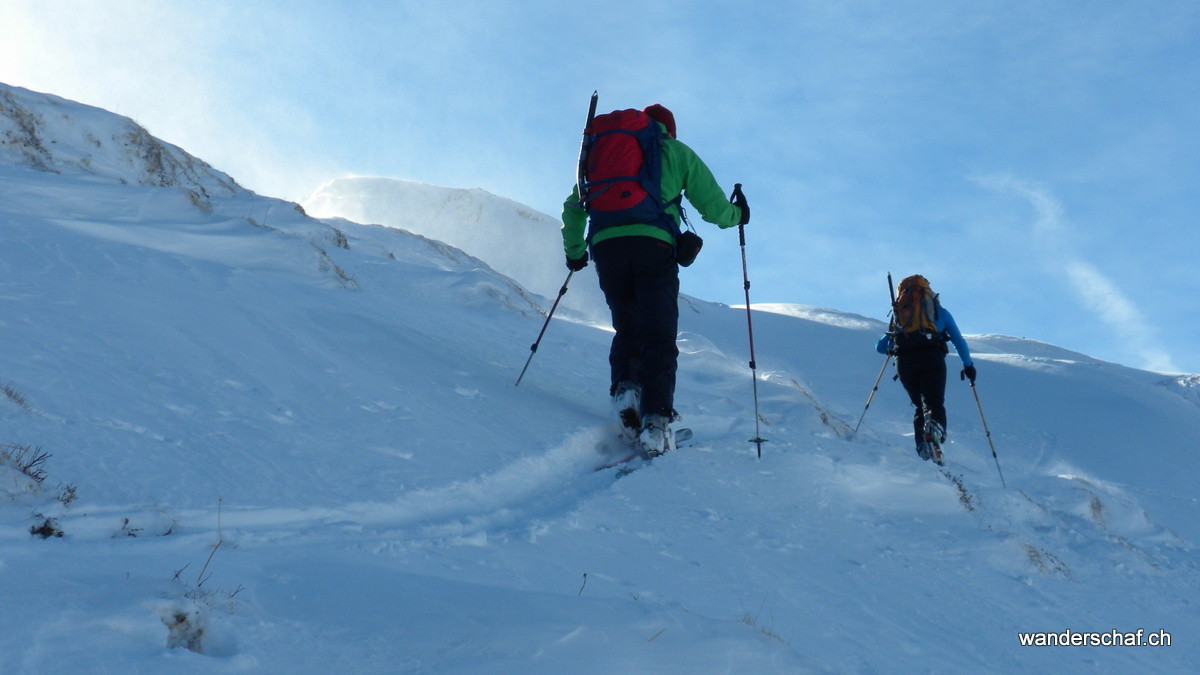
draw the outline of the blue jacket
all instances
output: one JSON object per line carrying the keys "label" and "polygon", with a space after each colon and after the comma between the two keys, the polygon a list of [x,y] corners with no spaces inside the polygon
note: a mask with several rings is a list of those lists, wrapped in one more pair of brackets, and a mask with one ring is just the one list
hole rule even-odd
{"label": "blue jacket", "polygon": [[[943,307],[939,307],[938,314],[935,324],[938,332],[948,335],[962,361],[964,367],[973,365],[969,349],[951,313]],[[877,343],[876,350],[883,355],[890,352],[895,345],[891,334],[885,334]]]}

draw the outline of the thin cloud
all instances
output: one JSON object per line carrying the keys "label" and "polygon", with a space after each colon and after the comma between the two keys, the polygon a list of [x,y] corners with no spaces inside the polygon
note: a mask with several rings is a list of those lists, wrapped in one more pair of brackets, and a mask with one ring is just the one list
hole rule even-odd
{"label": "thin cloud", "polygon": [[1057,272],[1064,274],[1082,305],[1107,326],[1140,358],[1144,368],[1164,372],[1180,372],[1170,354],[1158,342],[1155,328],[1150,325],[1134,300],[1125,295],[1120,286],[1071,248],[1070,229],[1065,219],[1063,206],[1050,192],[1010,176],[997,175],[976,179],[979,184],[996,191],[1016,195],[1029,202],[1034,208],[1036,216],[1031,226],[1034,241],[1050,268]]}
{"label": "thin cloud", "polygon": [[1170,354],[1157,343],[1154,333],[1135,303],[1121,292],[1119,287],[1089,263],[1076,259],[1068,259],[1065,264],[1065,270],[1073,286],[1085,303],[1100,317],[1103,322],[1116,329],[1117,333],[1133,345],[1147,369],[1165,372],[1180,372]]}

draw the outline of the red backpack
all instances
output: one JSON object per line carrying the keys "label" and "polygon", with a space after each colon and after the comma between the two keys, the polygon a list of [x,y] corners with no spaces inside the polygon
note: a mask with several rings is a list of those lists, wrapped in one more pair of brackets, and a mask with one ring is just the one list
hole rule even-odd
{"label": "red backpack", "polygon": [[662,141],[665,135],[658,123],[643,111],[628,109],[595,116],[585,133],[586,170],[581,203],[589,215],[590,224],[588,238],[589,243],[596,231],[607,227],[640,223],[662,227],[678,238],[679,230],[674,218],[664,211],[665,205],[661,199]]}

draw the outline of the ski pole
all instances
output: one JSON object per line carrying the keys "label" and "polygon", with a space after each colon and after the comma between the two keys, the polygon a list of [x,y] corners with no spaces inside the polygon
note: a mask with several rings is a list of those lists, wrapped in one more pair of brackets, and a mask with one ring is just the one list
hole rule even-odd
{"label": "ski pole", "polygon": [[[854,429],[853,433],[857,433],[863,421],[884,374],[893,356],[891,352],[889,352],[870,393],[863,411]],[[894,333],[895,329],[894,309],[895,305],[895,293],[890,270],[887,274],[888,285],[892,303],[892,309],[889,313],[889,334]]]}
{"label": "ski pole", "polygon": [[974,382],[971,382],[970,384],[981,418],[985,432],[998,473],[1002,483],[1002,487],[1007,488],[1006,483],[1001,470],[995,448],[992,439],[977,392]]}
{"label": "ski pole", "polygon": [[[755,437],[748,441],[756,444],[757,455],[760,459],[762,443],[767,441],[761,437],[759,426],[759,411],[756,364],[749,291],[750,287],[746,255],[746,243],[744,231],[744,224],[739,224],[739,240],[740,244],[746,305],[750,356],[749,365],[752,371],[755,421]],[[729,201],[735,202],[739,196],[744,201],[740,183],[734,185],[734,190]]]}
{"label": "ski pole", "polygon": [[857,434],[858,431],[872,402],[874,396],[878,390],[879,385],[886,370],[892,359],[892,354],[888,354],[870,393],[863,411],[854,429],[853,433]]}
{"label": "ski pole", "polygon": [[[590,149],[589,136],[598,101],[598,92],[594,91],[590,98],[588,114],[583,133],[577,169],[577,188],[581,207],[586,207],[586,194],[588,153]],[[528,368],[553,315],[561,299],[566,292],[574,270],[571,270],[568,274],[537,338],[531,347],[531,353],[524,366],[514,386],[518,386]]]}
{"label": "ski pole", "polygon": [[557,296],[535,341],[530,348],[531,352],[514,386],[519,386],[520,383],[533,358],[546,331],[550,321],[561,299],[568,289],[568,284],[574,272],[572,269],[568,274]]}

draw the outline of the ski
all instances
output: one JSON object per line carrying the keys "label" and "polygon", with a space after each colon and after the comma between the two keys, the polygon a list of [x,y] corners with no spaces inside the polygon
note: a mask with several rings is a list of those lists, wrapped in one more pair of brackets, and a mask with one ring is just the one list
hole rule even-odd
{"label": "ski", "polygon": [[926,435],[924,441],[926,449],[923,451],[919,450],[920,459],[933,461],[937,466],[944,466],[943,454],[939,444],[931,435]]}
{"label": "ski", "polygon": [[940,467],[944,466],[943,454],[939,444],[935,441],[930,440],[931,456],[931,460]]}
{"label": "ski", "polygon": [[[625,452],[614,459],[596,466],[595,470],[600,471],[616,467],[623,467],[617,475],[625,475],[651,462],[653,458],[648,455],[639,447],[633,447],[637,442],[637,438],[630,439],[622,435],[618,438],[625,447]],[[694,436],[692,430],[688,428],[674,429],[675,449],[691,445]],[[638,459],[643,461],[635,466],[627,466]]]}
{"label": "ski", "polygon": [[926,454],[921,456],[923,459],[930,460],[940,467],[944,465],[943,454],[940,445],[931,429],[927,426],[923,438],[926,450]]}

